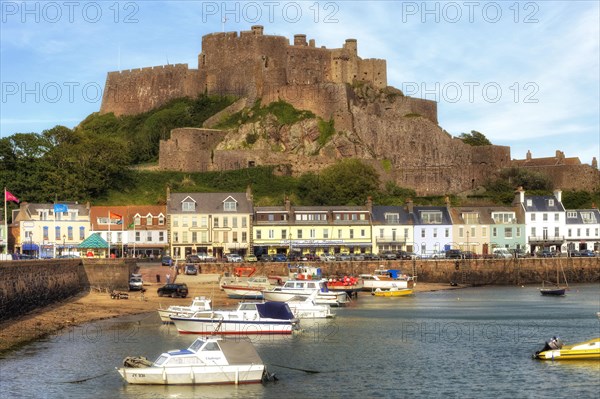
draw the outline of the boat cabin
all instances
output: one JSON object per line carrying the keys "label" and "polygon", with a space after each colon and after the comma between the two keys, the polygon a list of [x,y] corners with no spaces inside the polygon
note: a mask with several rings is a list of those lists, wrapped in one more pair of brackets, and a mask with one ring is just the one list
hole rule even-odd
{"label": "boat cabin", "polygon": [[227,341],[219,339],[207,339],[197,338],[187,349],[171,351],[161,354],[154,363],[154,367],[178,367],[208,365],[218,365],[222,366],[226,365],[246,363],[251,364],[260,364],[262,361],[251,344],[244,341]]}

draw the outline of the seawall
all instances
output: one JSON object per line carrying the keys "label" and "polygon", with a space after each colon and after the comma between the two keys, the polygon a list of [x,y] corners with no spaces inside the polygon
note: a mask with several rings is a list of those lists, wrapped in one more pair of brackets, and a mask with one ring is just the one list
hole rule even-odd
{"label": "seawall", "polygon": [[[372,273],[376,268],[397,269],[408,275],[416,275],[418,281],[430,283],[455,283],[475,286],[482,285],[510,285],[541,284],[542,280],[551,281],[556,281],[556,271],[562,268],[569,284],[582,283],[600,283],[600,258],[534,258],[530,259],[494,259],[456,260],[415,260],[364,262],[323,262],[310,264],[321,268],[323,275],[357,275],[363,273]],[[240,264],[232,264],[204,263],[200,265],[202,273],[214,273],[233,272],[236,267],[256,267],[256,275],[288,275],[288,263],[259,263]],[[562,271],[560,277],[563,282]]]}
{"label": "seawall", "polygon": [[10,261],[0,262],[0,321],[16,317],[36,309],[73,296],[87,289],[112,290],[127,290],[129,276],[136,268],[135,260],[81,259],[57,259],[55,260]]}

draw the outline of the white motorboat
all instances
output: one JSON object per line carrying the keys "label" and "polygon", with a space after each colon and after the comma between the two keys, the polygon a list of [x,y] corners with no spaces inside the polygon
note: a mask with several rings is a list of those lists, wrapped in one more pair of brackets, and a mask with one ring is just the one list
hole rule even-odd
{"label": "white motorboat", "polygon": [[224,310],[198,311],[192,315],[184,316],[175,315],[170,317],[179,333],[190,334],[290,334],[295,330],[299,330],[299,321],[294,315],[286,303],[269,302],[265,303],[257,302],[241,302],[236,310]]}
{"label": "white motorboat", "polygon": [[290,308],[293,314],[299,319],[331,318],[335,317],[335,314],[331,312],[331,307],[328,305],[320,305],[315,303],[315,299],[317,295],[318,291],[316,291],[304,300],[297,301],[295,300],[286,302]]}
{"label": "white motorboat", "polygon": [[280,284],[273,283],[273,278],[263,276],[249,277],[246,281],[235,282],[224,284],[220,287],[224,290],[228,297],[238,299],[262,299],[263,297],[262,291],[278,286]]}
{"label": "white motorboat", "polygon": [[381,290],[413,288],[415,283],[413,278],[410,276],[401,274],[398,270],[392,269],[378,269],[372,274],[362,274],[358,276],[363,280],[363,291],[373,291],[379,288]]}
{"label": "white motorboat", "polygon": [[269,290],[262,291],[264,300],[268,301],[283,302],[288,302],[294,300],[304,300],[310,296],[314,291],[319,291],[315,298],[315,303],[320,305],[341,306],[345,305],[348,301],[348,296],[344,291],[338,292],[329,291],[326,284],[326,280],[287,280],[283,286],[275,287]]}
{"label": "white motorboat", "polygon": [[191,315],[198,311],[204,310],[208,311],[212,309],[211,304],[211,300],[207,298],[203,297],[195,297],[192,302],[191,306],[184,306],[172,305],[165,309],[157,309],[162,322],[165,323],[172,323],[170,316],[173,315]]}
{"label": "white motorboat", "polygon": [[239,340],[229,341],[214,338],[204,339],[198,338],[187,349],[170,351],[163,353],[153,362],[148,361],[145,357],[127,357],[123,363],[123,367],[116,369],[124,380],[131,384],[187,385],[214,384],[238,384],[259,383],[270,377],[261,359],[251,342]]}

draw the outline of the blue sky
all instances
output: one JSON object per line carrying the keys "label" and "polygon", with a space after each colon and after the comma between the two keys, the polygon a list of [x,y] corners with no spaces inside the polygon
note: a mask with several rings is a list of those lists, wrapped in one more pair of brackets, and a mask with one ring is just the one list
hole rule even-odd
{"label": "blue sky", "polygon": [[482,132],[495,144],[511,146],[511,158],[523,159],[528,149],[535,156],[553,156],[557,148],[587,164],[600,153],[600,31],[599,1],[478,1],[466,2],[380,1],[252,1],[248,2],[220,1],[9,1],[1,0],[0,77],[1,84],[0,137],[19,132],[40,132],[58,124],[73,127],[91,113],[99,110],[106,75],[109,71],[184,62],[195,69],[203,35],[214,32],[249,30],[252,24],[265,25],[265,34],[279,34],[293,40],[293,34],[304,33],[318,45],[339,49],[347,38],[357,38],[359,55],[363,58],[386,58],[388,70],[388,84],[404,90],[405,94],[438,101],[439,124],[452,135],[475,130]]}

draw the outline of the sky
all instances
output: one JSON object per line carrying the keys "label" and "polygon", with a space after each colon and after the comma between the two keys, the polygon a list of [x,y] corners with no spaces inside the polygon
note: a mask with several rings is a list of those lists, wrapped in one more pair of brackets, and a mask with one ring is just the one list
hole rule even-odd
{"label": "sky", "polygon": [[529,149],[534,157],[550,157],[559,149],[568,157],[577,157],[589,165],[593,157],[600,158],[600,1],[582,1],[269,1],[12,1],[0,0],[0,138],[19,133],[41,132],[58,124],[73,128],[88,115],[99,110],[107,72],[112,71],[168,64],[185,63],[196,69],[202,36],[213,32],[249,30],[252,25],[263,25],[265,33],[285,36],[293,43],[293,34],[304,33],[319,46],[339,49],[347,38],[357,39],[359,57],[387,59],[388,85],[401,89],[406,95],[438,101],[439,125],[453,136],[474,130],[484,133],[493,144],[510,146],[512,159],[523,159]]}

